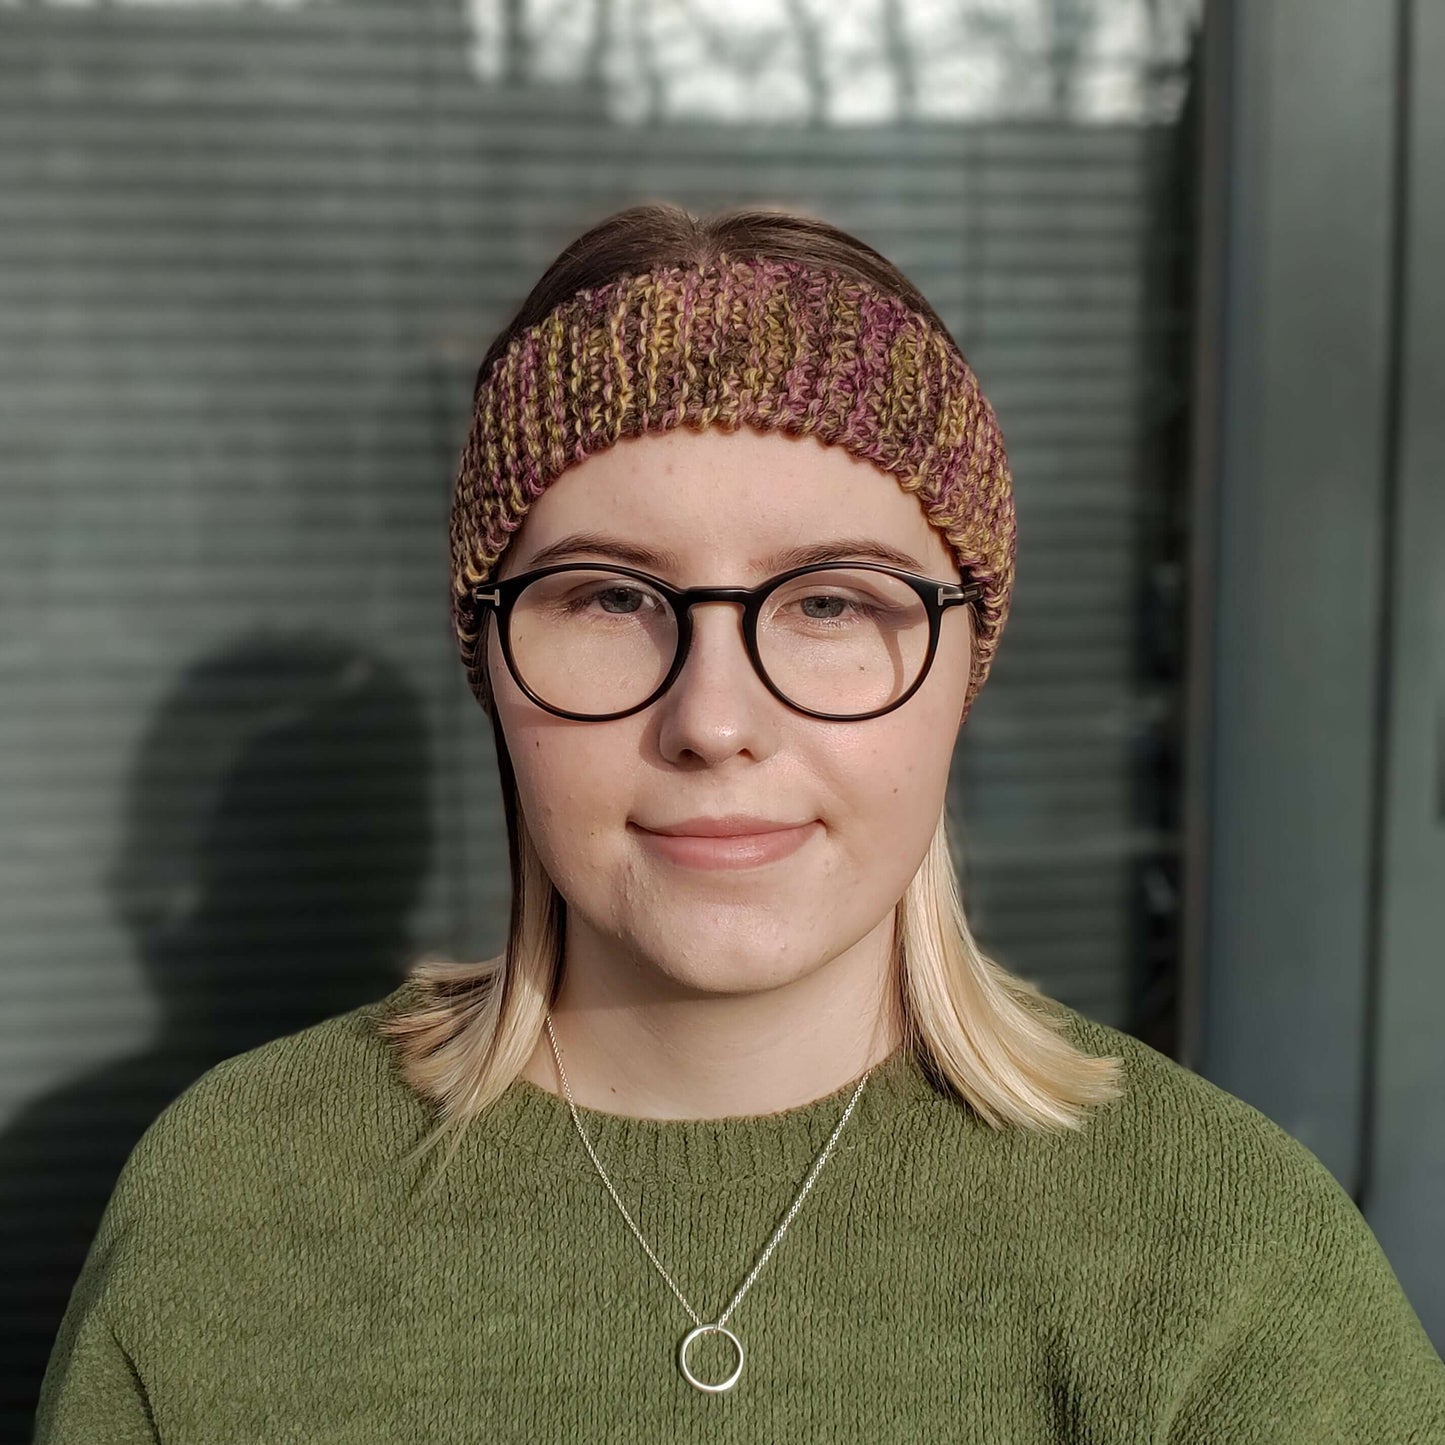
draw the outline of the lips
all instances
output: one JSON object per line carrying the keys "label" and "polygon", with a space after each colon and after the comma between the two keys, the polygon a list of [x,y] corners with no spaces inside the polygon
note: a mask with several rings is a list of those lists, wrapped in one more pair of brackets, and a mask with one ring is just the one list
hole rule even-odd
{"label": "lips", "polygon": [[[744,870],[778,862],[807,845],[821,829],[816,819],[801,825],[779,827],[774,821],[752,819],[747,825],[756,828],[761,824],[767,829],[746,834],[728,833],[665,833],[635,826],[640,842],[653,855],[679,867],[710,870]],[[687,827],[707,826],[732,828],[738,826],[735,820],[688,820]]]}
{"label": "lips", "polygon": [[771,819],[755,815],[732,814],[717,816],[700,816],[673,823],[647,827],[646,831],[662,836],[720,838],[753,836],[784,831],[807,826],[808,819],[801,823]]}

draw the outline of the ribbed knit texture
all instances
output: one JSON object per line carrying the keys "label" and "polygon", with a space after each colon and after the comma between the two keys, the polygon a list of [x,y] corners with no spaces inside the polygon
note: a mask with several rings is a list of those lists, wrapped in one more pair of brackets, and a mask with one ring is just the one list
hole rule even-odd
{"label": "ribbed knit texture", "polygon": [[[426,1133],[428,1113],[397,1075],[374,1021],[407,997],[408,984],[387,997],[216,1065],[159,1116],[132,1153],[112,1196],[55,1344],[39,1410],[38,1445],[259,1445],[263,1442],[747,1442],[1089,1442],[1093,1445],[1441,1445],[1445,1440],[1445,1369],[1363,1217],[1316,1157],[1258,1112],[1127,1035],[1065,1010],[1076,1042],[1124,1057],[1130,1091],[1069,1137],[994,1133],[931,1082],[910,1054],[896,1053],[874,1072],[803,1207],[729,1322],[747,1351],[742,1377],[728,1394],[701,1394],[678,1373],[676,1350],[691,1321],[639,1246],[593,1168],[562,1098],[521,1079],[472,1130],[424,1209],[410,1203],[400,1156]],[[713,1320],[756,1261],[850,1097],[853,1085],[778,1115],[665,1122],[582,1111],[594,1147],[649,1242],[702,1318]],[[730,1347],[713,1335],[689,1359],[706,1379],[731,1368]]]}
{"label": "ribbed knit texture", "polygon": [[626,438],[682,426],[774,429],[837,445],[893,474],[947,538],[965,575],[985,584],[963,719],[985,681],[1007,616],[1015,568],[1016,522],[1011,480],[1001,430],[971,368],[935,325],[897,299],[849,276],[795,261],[722,257],[705,266],[661,268],[579,292],[512,340],[479,385],[453,491],[450,527],[453,626],[473,694],[482,696],[481,620],[471,594],[490,574],[534,500],[568,467]]}

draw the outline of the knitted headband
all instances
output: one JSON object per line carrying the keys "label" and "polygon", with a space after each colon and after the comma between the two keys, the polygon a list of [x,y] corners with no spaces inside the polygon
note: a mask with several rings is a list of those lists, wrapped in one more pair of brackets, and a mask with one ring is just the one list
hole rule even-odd
{"label": "knitted headband", "polygon": [[479,386],[453,492],[450,528],[453,627],[473,694],[483,698],[482,627],[470,593],[490,575],[532,503],[564,469],[622,439],[681,426],[774,429],[837,445],[891,473],[945,535],[967,579],[982,581],[971,675],[960,726],[987,675],[1008,612],[1014,572],[1016,526],[1010,471],[996,418],[969,365],[933,323],[889,294],[824,266],[766,259],[735,260],[725,255],[702,267],[666,267],[577,292],[512,339]]}

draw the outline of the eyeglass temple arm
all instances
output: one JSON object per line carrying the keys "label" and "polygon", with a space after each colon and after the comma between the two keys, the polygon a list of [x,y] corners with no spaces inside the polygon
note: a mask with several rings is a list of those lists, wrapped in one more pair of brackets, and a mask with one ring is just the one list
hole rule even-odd
{"label": "eyeglass temple arm", "polygon": [[969,602],[978,600],[983,594],[983,584],[979,582],[971,582],[961,585],[940,585],[937,590],[937,601],[940,606],[951,602]]}

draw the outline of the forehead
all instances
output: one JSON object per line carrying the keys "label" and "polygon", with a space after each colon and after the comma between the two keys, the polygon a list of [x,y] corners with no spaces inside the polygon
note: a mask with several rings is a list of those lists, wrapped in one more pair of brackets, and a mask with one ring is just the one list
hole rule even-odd
{"label": "forehead", "polygon": [[780,550],[839,540],[869,540],[895,564],[932,575],[956,575],[953,554],[941,532],[930,523],[917,498],[904,491],[897,478],[840,446],[823,444],[815,438],[744,427],[736,430],[682,428],[625,440],[563,471],[531,506],[503,562],[507,574],[528,566],[545,550],[552,554],[538,561],[559,560],[562,546],[579,532],[606,537],[632,545],[635,565],[646,565],[634,549],[642,549],[679,570],[712,570],[721,562],[746,571],[766,571]]}

